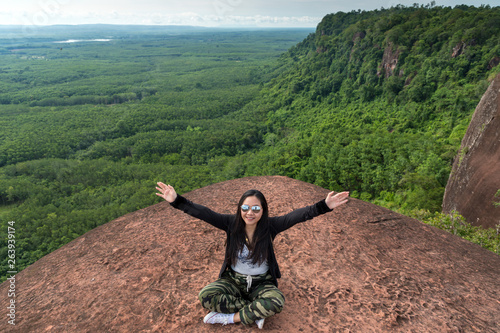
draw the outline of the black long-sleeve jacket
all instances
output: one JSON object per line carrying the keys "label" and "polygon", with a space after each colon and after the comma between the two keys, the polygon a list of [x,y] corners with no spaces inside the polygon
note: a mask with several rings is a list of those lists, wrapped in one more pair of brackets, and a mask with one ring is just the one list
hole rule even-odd
{"label": "black long-sleeve jacket", "polygon": [[[228,247],[230,239],[230,232],[236,220],[235,215],[217,213],[206,207],[192,202],[181,195],[177,195],[175,201],[170,205],[192,216],[208,223],[217,228],[225,231],[227,236],[225,260],[220,271],[219,279],[228,267],[228,258],[230,258]],[[276,235],[290,228],[298,223],[306,221],[320,215],[331,211],[323,199],[315,204],[295,210],[285,215],[274,217],[269,217],[269,226],[272,239],[274,242]],[[281,275],[272,244],[269,253],[268,263],[271,276],[272,274],[274,285],[278,285],[277,279],[281,277]]]}

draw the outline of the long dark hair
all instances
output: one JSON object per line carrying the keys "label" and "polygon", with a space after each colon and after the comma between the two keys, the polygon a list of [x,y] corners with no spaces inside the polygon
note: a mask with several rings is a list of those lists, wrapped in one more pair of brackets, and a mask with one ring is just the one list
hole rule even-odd
{"label": "long dark hair", "polygon": [[[245,242],[250,252],[250,258],[253,264],[260,264],[268,259],[270,244],[272,242],[269,229],[268,218],[268,204],[263,194],[257,190],[253,189],[245,192],[240,199],[238,205],[234,224],[229,239],[228,253],[230,264],[236,264],[238,253],[243,249]],[[242,217],[241,210],[241,206],[247,197],[256,197],[261,202],[262,214],[261,218],[258,222],[252,241],[246,242],[245,222]]]}

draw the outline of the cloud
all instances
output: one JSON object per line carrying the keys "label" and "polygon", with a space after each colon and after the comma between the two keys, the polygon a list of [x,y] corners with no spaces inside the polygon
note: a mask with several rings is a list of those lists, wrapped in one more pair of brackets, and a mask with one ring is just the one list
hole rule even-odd
{"label": "cloud", "polygon": [[263,27],[310,27],[315,26],[321,21],[321,17],[299,16],[269,16],[258,15],[254,16],[230,16],[225,18],[226,24],[241,25]]}
{"label": "cloud", "polygon": [[289,16],[273,16],[259,15],[251,16],[229,15],[222,16],[214,15],[200,15],[196,13],[189,12],[175,15],[167,15],[157,14],[150,16],[141,18],[141,24],[170,25],[189,25],[215,27],[217,26],[236,27],[240,26],[243,27],[315,27],[320,21],[322,17],[299,16],[301,17]]}
{"label": "cloud", "polygon": [[[215,27],[219,26],[230,27],[315,27],[323,17],[306,15],[300,16],[291,15],[249,14],[244,14],[240,11],[221,7],[219,14],[215,10],[208,12],[202,12],[188,11],[178,12],[167,10],[158,10],[154,12],[146,11],[129,11],[122,9],[109,8],[105,10],[92,6],[85,10],[76,11],[68,10],[65,6],[50,2],[40,7],[29,7],[22,11],[8,11],[0,12],[0,18],[3,25],[11,25],[41,26],[63,24],[129,24],[152,25],[185,25]],[[67,1],[65,0],[49,0],[53,1]]]}
{"label": "cloud", "polygon": [[[236,27],[241,26],[264,27],[315,27],[325,15],[340,11],[348,12],[359,9],[368,10],[391,7],[397,4],[410,5],[416,3],[427,4],[430,0],[423,1],[409,0],[360,0],[356,2],[349,2],[337,0],[203,0],[119,0],[89,0],[85,1],[69,0],[17,0],[4,3],[0,13],[0,23],[6,25],[18,24],[38,26],[60,24],[93,24],[97,23],[116,24],[190,25],[201,26],[219,26]],[[470,3],[475,1],[438,0],[436,4],[449,4],[457,2],[466,2]],[[486,0],[491,3],[499,0]]]}
{"label": "cloud", "polygon": [[274,2],[266,0],[187,0],[183,1],[161,0],[143,0],[138,2],[134,0],[108,1],[96,0],[89,0],[85,3],[74,0],[19,0],[17,2],[4,6],[0,12],[1,24],[17,25],[40,26],[62,24],[94,24],[98,23],[115,24],[189,25],[214,27],[219,26],[235,27],[240,26],[265,27],[314,27],[321,20],[322,14],[312,15],[309,11],[298,10],[287,1],[281,0]]}

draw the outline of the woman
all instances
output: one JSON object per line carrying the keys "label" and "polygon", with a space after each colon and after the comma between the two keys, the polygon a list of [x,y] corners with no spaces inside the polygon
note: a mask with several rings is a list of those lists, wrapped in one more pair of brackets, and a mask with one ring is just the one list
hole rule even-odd
{"label": "woman", "polygon": [[203,307],[212,311],[204,317],[204,323],[213,324],[219,323],[224,325],[241,322],[247,326],[255,322],[261,330],[264,323],[264,319],[280,312],[284,305],[284,296],[278,288],[277,280],[281,276],[274,252],[272,242],[277,234],[300,222],[304,222],[322,214],[326,213],[347,202],[349,192],[338,193],[330,192],[326,198],[313,205],[305,207],[279,217],[269,217],[267,201],[262,193],[257,190],[250,190],[244,193],[240,199],[236,215],[219,214],[204,206],[196,204],[177,194],[172,186],[159,182],[156,194],[164,199],[173,206],[226,232],[226,247],[225,258],[219,275],[219,279],[203,288],[199,294],[199,299]]}

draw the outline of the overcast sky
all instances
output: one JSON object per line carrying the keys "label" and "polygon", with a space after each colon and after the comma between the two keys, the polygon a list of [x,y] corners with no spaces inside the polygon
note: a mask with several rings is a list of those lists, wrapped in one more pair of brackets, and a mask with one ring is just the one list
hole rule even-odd
{"label": "overcast sky", "polygon": [[[0,7],[0,25],[32,25],[36,26],[62,24],[91,24],[95,23],[114,24],[175,25],[216,26],[299,27],[315,27],[326,14],[333,13],[340,11],[347,12],[354,10],[370,10],[390,7],[399,4],[410,6],[416,3],[426,5],[432,1],[404,0],[261,0],[84,0],[2,0]],[[479,6],[483,4],[493,6],[500,6],[500,0],[479,0],[475,1],[435,0],[436,6],[449,6],[453,7],[460,4]]]}

